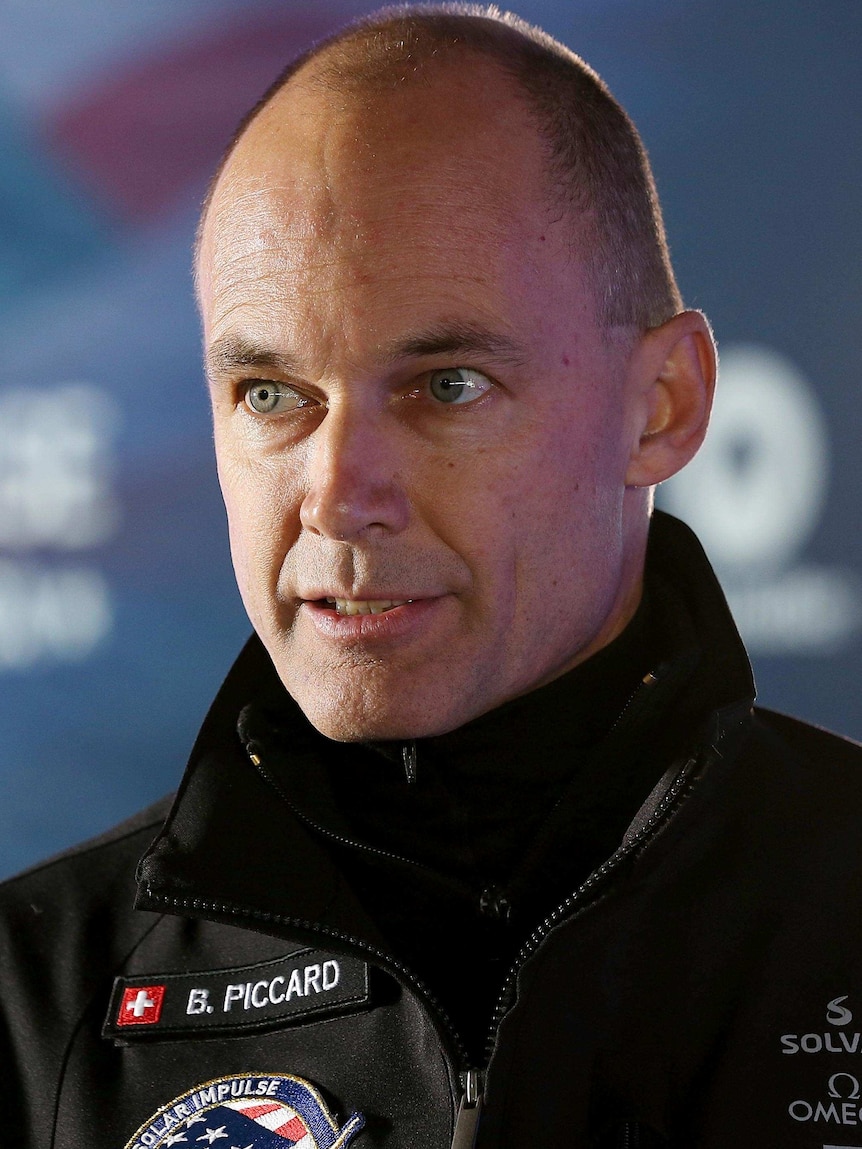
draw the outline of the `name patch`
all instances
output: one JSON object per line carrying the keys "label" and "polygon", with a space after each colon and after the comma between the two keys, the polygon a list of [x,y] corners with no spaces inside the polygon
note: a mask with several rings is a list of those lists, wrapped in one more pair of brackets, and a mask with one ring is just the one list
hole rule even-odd
{"label": "name patch", "polygon": [[330,1113],[318,1091],[310,1082],[292,1075],[244,1073],[201,1083],[164,1106],[127,1142],[125,1149],[144,1149],[201,1143],[210,1146],[223,1140],[235,1149],[343,1149],[365,1125],[363,1115],[354,1112],[342,1127]]}
{"label": "name patch", "polygon": [[171,1035],[203,1029],[244,1030],[286,1020],[298,1020],[366,1005],[369,999],[368,967],[364,960],[308,948],[275,960],[242,967],[183,974],[155,974],[137,978],[116,977],[102,1035],[125,1040],[162,1034]]}

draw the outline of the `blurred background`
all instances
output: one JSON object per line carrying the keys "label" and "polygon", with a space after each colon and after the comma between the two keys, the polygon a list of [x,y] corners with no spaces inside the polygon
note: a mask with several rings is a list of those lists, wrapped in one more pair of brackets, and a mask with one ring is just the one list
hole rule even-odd
{"label": "blurred background", "polygon": [[[198,724],[248,629],[231,574],[222,506],[217,492],[189,271],[190,247],[203,188],[232,128],[292,55],[372,4],[343,0],[1,0],[0,19],[0,877],[104,828],[176,786]],[[601,73],[638,123],[652,156],[683,296],[712,317],[723,355],[722,383],[708,447],[686,474],[661,490],[661,502],[696,528],[719,570],[753,657],[762,702],[862,738],[862,569],[859,379],[862,362],[862,141],[862,2],[850,0],[523,0],[515,9],[573,47]]]}

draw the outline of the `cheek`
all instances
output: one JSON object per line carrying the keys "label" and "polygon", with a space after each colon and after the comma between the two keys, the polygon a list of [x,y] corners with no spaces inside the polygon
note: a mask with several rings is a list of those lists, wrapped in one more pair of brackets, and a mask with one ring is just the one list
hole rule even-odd
{"label": "cheek", "polygon": [[509,569],[516,549],[525,469],[519,456],[496,444],[487,446],[474,442],[457,454],[448,453],[431,456],[421,470],[421,483],[417,467],[407,484],[409,496],[417,517],[430,534],[462,557],[471,569],[474,579],[484,584],[488,579],[498,580],[501,572]]}
{"label": "cheek", "polygon": [[509,499],[506,511],[516,524],[517,577],[523,600],[541,615],[548,613],[548,603],[554,603],[554,610],[564,609],[566,603],[589,594],[589,587],[607,582],[608,568],[614,565],[619,542],[624,491],[624,470],[620,462],[615,437],[609,436],[602,421],[596,421],[588,434],[582,425],[559,426],[522,472],[517,497]]}
{"label": "cheek", "polygon": [[275,585],[286,552],[299,529],[298,501],[294,494],[296,488],[282,462],[237,460],[221,450],[218,455],[218,473],[227,513],[231,551],[240,589],[247,605],[261,593],[267,594]]}

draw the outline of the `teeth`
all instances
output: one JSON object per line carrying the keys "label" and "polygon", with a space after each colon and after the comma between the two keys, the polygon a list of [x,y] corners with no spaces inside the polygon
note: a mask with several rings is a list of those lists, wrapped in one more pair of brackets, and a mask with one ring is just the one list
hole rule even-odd
{"label": "teeth", "polygon": [[335,606],[336,612],[340,615],[360,615],[379,614],[398,606],[404,605],[414,600],[348,600],[332,598],[327,598],[325,602]]}

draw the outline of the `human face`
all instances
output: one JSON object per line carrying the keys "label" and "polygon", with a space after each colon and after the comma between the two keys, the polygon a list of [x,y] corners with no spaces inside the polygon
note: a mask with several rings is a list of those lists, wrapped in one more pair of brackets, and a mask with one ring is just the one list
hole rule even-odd
{"label": "human face", "polygon": [[296,81],[265,110],[240,143],[217,188],[203,233],[199,278],[218,461],[238,582],[248,612],[285,686],[317,728],[336,740],[407,738],[443,733],[563,673],[615,636],[635,609],[640,586],[624,481],[632,435],[627,413],[626,354],[599,332],[581,264],[572,253],[572,224],[550,208],[539,140],[524,107],[491,65],[478,61],[468,91],[446,80],[348,103]]}

